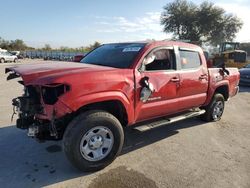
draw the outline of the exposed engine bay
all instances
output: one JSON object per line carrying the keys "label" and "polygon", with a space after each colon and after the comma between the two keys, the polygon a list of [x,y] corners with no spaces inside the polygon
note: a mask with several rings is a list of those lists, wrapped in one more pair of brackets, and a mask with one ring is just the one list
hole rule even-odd
{"label": "exposed engine bay", "polygon": [[[57,119],[56,113],[57,113],[55,105],[58,101],[59,97],[71,89],[67,85],[63,84],[52,84],[39,86],[39,85],[34,86],[30,85],[25,86],[23,81],[17,81],[24,86],[24,91],[23,95],[13,99],[12,102],[13,108],[13,112],[12,119],[15,114],[19,115],[18,116],[16,123],[17,128],[24,129],[28,129],[28,136],[36,138],[40,140],[60,140],[62,137],[65,128],[67,124],[67,116],[62,117]],[[19,76],[15,73],[11,73],[9,76],[10,79],[16,78]]]}

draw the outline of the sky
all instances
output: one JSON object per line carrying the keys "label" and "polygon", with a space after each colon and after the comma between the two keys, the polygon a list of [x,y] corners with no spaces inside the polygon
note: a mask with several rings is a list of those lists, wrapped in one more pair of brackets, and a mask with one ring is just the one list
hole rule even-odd
{"label": "sky", "polygon": [[[164,6],[171,1],[167,0],[128,0],[124,1],[118,0],[76,0],[72,1],[66,0],[0,0],[1,9],[0,14],[1,19],[0,24],[0,37],[9,40],[21,39],[30,46],[37,47],[42,47],[46,44],[50,44],[53,48],[62,46],[75,47],[86,46],[96,41],[103,43],[131,41],[137,41],[149,39],[161,40],[170,38],[171,36],[163,32],[163,28],[160,24],[160,16]],[[237,35],[236,41],[243,42],[250,42],[250,38],[249,34],[250,28],[250,0],[210,0],[217,5],[225,9],[228,13],[232,13],[238,16],[244,22],[244,26]],[[201,3],[201,0],[193,0],[194,3]]]}

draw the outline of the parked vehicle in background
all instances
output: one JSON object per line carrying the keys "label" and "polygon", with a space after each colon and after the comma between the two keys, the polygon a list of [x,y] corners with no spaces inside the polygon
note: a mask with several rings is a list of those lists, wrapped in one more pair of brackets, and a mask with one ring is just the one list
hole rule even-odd
{"label": "parked vehicle in background", "polygon": [[64,57],[63,55],[64,61],[72,61],[72,57],[71,52],[64,52]]}
{"label": "parked vehicle in background", "polygon": [[45,60],[50,60],[51,58],[51,52],[50,51],[46,51],[43,58]]}
{"label": "parked vehicle in background", "polygon": [[240,68],[244,67],[247,63],[247,52],[239,49],[240,47],[240,43],[238,42],[224,42],[220,45],[219,54],[215,54],[213,61],[214,66],[220,66],[221,64],[225,64],[226,67],[235,67]]}
{"label": "parked vehicle in background", "polygon": [[[80,55],[83,53],[79,52],[70,52],[56,51],[50,50],[52,51],[41,51],[34,50],[30,51],[27,51],[23,52],[23,57],[26,58],[33,58],[31,59],[37,58],[47,60],[65,61],[73,61],[75,55]],[[78,61],[79,63],[79,60]]]}
{"label": "parked vehicle in background", "polygon": [[20,53],[20,51],[8,51],[13,55],[14,55],[18,56]]}
{"label": "parked vehicle in background", "polygon": [[75,62],[79,62],[83,59],[84,55],[85,54],[78,54],[74,56],[73,61]]}
{"label": "parked vehicle in background", "polygon": [[55,51],[52,51],[51,56],[51,60],[59,60],[60,59],[60,55],[59,52]]}
{"label": "parked vehicle in background", "polygon": [[36,53],[35,58],[39,59],[43,58],[43,52],[41,51],[36,51]]}
{"label": "parked vehicle in background", "polygon": [[17,55],[18,59],[24,59],[25,58],[25,54],[22,52],[21,51],[19,55]]}
{"label": "parked vehicle in background", "polygon": [[24,53],[19,51],[11,51],[9,52],[13,55],[16,55],[18,59],[23,59],[24,57]]}
{"label": "parked vehicle in background", "polygon": [[30,58],[31,56],[31,52],[30,51],[26,51],[22,53],[24,54],[24,58]]}
{"label": "parked vehicle in background", "polygon": [[30,58],[32,59],[35,59],[36,57],[36,51],[31,51],[31,52],[30,56],[31,54]]}
{"label": "parked vehicle in background", "polygon": [[0,51],[0,63],[11,62],[17,62],[18,58],[17,56],[12,54],[7,51]]}
{"label": "parked vehicle in background", "polygon": [[239,70],[240,74],[240,85],[245,86],[250,86],[250,64],[247,64],[247,65]]}
{"label": "parked vehicle in background", "polygon": [[122,149],[124,138],[123,127],[135,125],[135,129],[143,131],[200,115],[204,121],[220,121],[224,110],[225,101],[237,94],[240,74],[237,68],[208,68],[205,57],[201,48],[192,44],[170,41],[156,41],[152,42],[119,43],[102,45],[89,53],[78,63],[69,63],[65,62],[24,65],[7,68],[5,72],[9,73],[7,80],[19,77],[23,78],[20,83],[24,86],[24,94],[11,101],[19,116],[16,122],[16,127],[29,130],[27,135],[42,140],[63,140],[64,153],[74,166],[83,171],[93,171],[101,169],[108,165],[115,159]]}

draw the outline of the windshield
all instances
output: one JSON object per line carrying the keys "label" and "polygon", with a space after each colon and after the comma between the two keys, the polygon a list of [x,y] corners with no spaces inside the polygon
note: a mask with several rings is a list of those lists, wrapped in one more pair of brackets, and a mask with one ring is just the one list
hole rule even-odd
{"label": "windshield", "polygon": [[5,52],[5,55],[10,56],[11,56],[14,55],[9,52]]}
{"label": "windshield", "polygon": [[128,68],[133,62],[135,58],[145,45],[145,43],[122,43],[118,44],[105,44],[94,50],[85,56],[81,61],[81,63],[91,64],[107,66],[118,68]]}

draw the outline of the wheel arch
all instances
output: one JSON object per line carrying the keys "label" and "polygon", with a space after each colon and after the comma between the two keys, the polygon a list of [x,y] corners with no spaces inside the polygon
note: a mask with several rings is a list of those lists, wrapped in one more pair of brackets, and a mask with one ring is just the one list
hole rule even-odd
{"label": "wheel arch", "polygon": [[226,102],[228,100],[229,96],[229,89],[228,85],[220,85],[222,86],[217,87],[214,92],[215,93],[213,94],[218,93],[222,94]]}
{"label": "wheel arch", "polygon": [[[72,111],[77,112],[82,111],[88,109],[104,110],[109,112],[119,119],[117,120],[121,121],[122,125],[126,125],[132,123],[134,119],[134,106],[133,99],[128,98],[125,94],[119,91],[106,91],[108,92],[103,92],[90,94],[88,95],[84,95],[73,100],[71,104],[69,103],[71,102],[68,103],[72,110]],[[122,121],[122,119],[126,119],[126,121]]]}
{"label": "wheel arch", "polygon": [[226,102],[229,98],[229,85],[228,81],[223,81],[225,82],[221,82],[220,84],[213,86],[215,87],[210,87],[209,91],[208,92],[207,98],[203,106],[207,106],[211,101],[213,97],[216,93],[218,93],[222,94]]}
{"label": "wheel arch", "polygon": [[84,112],[91,110],[101,110],[106,111],[115,116],[120,122],[123,126],[126,126],[128,123],[128,114],[126,109],[124,105],[120,100],[115,99],[113,100],[108,100],[91,103],[82,106],[75,112],[76,114],[77,115]]}
{"label": "wheel arch", "polygon": [[5,59],[6,58],[2,57],[0,59],[1,61],[3,59],[5,63]]}

